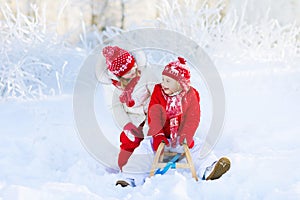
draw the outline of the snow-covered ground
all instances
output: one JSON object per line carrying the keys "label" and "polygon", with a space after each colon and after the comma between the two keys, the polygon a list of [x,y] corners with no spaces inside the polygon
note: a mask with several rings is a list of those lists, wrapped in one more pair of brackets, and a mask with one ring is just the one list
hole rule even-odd
{"label": "snow-covered ground", "polygon": [[72,94],[65,94],[55,97],[49,97],[43,100],[21,101],[7,101],[0,104],[0,127],[1,132],[0,149],[0,199],[11,200],[20,199],[41,199],[45,200],[60,199],[137,199],[247,199],[300,199],[300,176],[298,172],[300,168],[300,143],[298,134],[300,129],[299,119],[300,115],[300,58],[283,62],[264,62],[244,60],[234,62],[224,58],[214,60],[223,81],[226,97],[226,119],[222,136],[214,150],[217,156],[228,156],[232,162],[231,170],[219,180],[195,182],[190,176],[181,174],[157,176],[147,180],[143,186],[122,188],[114,186],[117,175],[106,172],[102,166],[88,154],[81,144],[75,128],[72,106]]}
{"label": "snow-covered ground", "polygon": [[[0,99],[0,200],[37,200],[68,199],[73,200],[92,199],[136,199],[175,200],[204,199],[300,199],[300,158],[300,140],[298,135],[300,130],[300,64],[299,27],[292,25],[280,25],[275,21],[258,22],[258,26],[245,24],[233,15],[233,19],[223,23],[218,27],[208,27],[200,17],[210,18],[197,11],[189,8],[183,17],[166,6],[165,15],[161,15],[160,22],[170,29],[183,32],[185,20],[200,26],[185,33],[190,36],[207,50],[219,72],[224,86],[226,98],[226,117],[222,135],[214,149],[215,155],[230,157],[232,164],[230,171],[218,180],[195,182],[189,174],[159,175],[146,180],[145,184],[141,186],[123,188],[114,186],[119,174],[110,173],[86,151],[80,141],[74,122],[72,91],[78,70],[88,49],[88,35],[83,35],[82,43],[86,40],[86,46],[64,48],[63,41],[43,30],[44,24],[35,24],[20,15],[16,23],[10,18],[1,27],[1,47],[0,80],[0,92],[7,95]],[[9,99],[15,94],[6,89],[11,86],[22,94],[35,90],[41,99],[32,100]],[[20,70],[22,61],[30,66],[41,62],[52,69],[41,71],[37,68]],[[33,89],[24,76],[25,72],[30,72],[28,77],[35,78],[33,83],[46,82]],[[43,96],[53,93],[47,91],[53,89],[54,96]],[[198,13],[199,17],[195,17],[191,11]],[[23,34],[33,30],[35,34]],[[288,12],[279,14],[288,16]],[[38,88],[45,89],[44,93]]]}

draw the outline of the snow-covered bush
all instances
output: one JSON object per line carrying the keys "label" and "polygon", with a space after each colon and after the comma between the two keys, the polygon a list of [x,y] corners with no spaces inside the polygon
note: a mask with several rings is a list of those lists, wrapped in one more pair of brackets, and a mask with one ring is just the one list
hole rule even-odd
{"label": "snow-covered bush", "polygon": [[9,6],[5,5],[1,7],[1,12],[4,18],[0,23],[1,28],[0,35],[0,98],[4,100],[12,98],[27,99],[32,99],[44,97],[46,95],[51,95],[60,94],[62,91],[62,81],[65,77],[65,71],[68,61],[65,56],[68,51],[74,54],[75,51],[68,48],[63,39],[56,34],[55,27],[48,26],[44,15],[39,15],[38,8],[34,5],[31,6],[33,12],[33,16],[27,16],[18,10],[14,13]]}
{"label": "snow-covered bush", "polygon": [[[36,5],[31,5],[31,16],[26,15],[17,8],[15,12],[7,5],[0,5],[0,13],[4,17],[0,22],[1,29],[0,34],[0,100],[15,99],[37,99],[52,95],[59,95],[67,92],[71,92],[75,82],[78,70],[84,59],[94,47],[101,43],[106,39],[120,33],[122,30],[116,27],[106,27],[105,31],[101,32],[94,26],[88,26],[82,17],[80,29],[76,35],[71,30],[63,35],[59,35],[57,29],[55,22],[51,24],[47,22],[45,10],[40,11]],[[71,36],[79,39],[77,43],[71,44],[68,42]],[[84,17],[84,12],[79,15]]]}
{"label": "snow-covered bush", "polygon": [[268,61],[273,60],[282,60],[297,56],[300,56],[300,28],[294,23],[283,25],[279,24],[276,19],[270,19],[267,12],[265,16],[262,16],[260,21],[255,24],[250,24],[245,21],[243,16],[246,8],[245,6],[241,16],[238,16],[234,10],[229,10],[223,18],[221,13],[225,5],[225,1],[221,0],[218,4],[208,7],[208,1],[186,0],[182,4],[182,1],[178,0],[173,1],[163,0],[159,10],[160,16],[158,20],[158,26],[166,28],[180,32],[194,40],[212,56],[221,57],[226,57],[230,59],[238,60],[242,58],[247,59]]}

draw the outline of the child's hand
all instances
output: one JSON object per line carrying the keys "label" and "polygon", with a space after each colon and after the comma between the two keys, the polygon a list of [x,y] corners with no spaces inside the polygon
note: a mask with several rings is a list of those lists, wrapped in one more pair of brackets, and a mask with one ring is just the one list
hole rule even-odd
{"label": "child's hand", "polygon": [[164,135],[164,133],[160,133],[158,134],[153,136],[153,145],[152,143],[154,151],[158,151],[157,150],[161,142],[164,142],[166,146],[169,146],[169,142],[168,140]]}
{"label": "child's hand", "polygon": [[127,130],[131,132],[131,135],[132,133],[135,137],[142,138],[144,137],[142,131],[142,127],[139,127],[139,128],[134,125],[134,124],[130,122],[126,124],[123,129],[124,131]]}
{"label": "child's hand", "polygon": [[183,135],[181,135],[179,140],[179,144],[182,145],[185,143],[187,144],[190,149],[193,148],[194,144],[194,142],[193,138],[191,138],[187,137],[184,133]]}

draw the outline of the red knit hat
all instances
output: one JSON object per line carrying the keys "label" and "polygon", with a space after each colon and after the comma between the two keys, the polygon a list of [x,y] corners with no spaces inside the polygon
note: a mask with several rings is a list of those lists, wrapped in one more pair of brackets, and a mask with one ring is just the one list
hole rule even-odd
{"label": "red knit hat", "polygon": [[190,86],[190,71],[187,65],[186,66],[186,61],[184,58],[180,57],[179,56],[177,61],[175,61],[171,62],[167,65],[165,67],[162,73],[162,74],[170,77],[174,79],[179,82],[184,91],[188,91]]}
{"label": "red knit hat", "polygon": [[103,47],[102,53],[106,59],[106,62],[108,70],[112,72],[115,75],[119,77],[122,76],[132,69],[135,63],[135,60],[133,56],[127,51],[118,47],[119,46],[108,46],[104,48]]}

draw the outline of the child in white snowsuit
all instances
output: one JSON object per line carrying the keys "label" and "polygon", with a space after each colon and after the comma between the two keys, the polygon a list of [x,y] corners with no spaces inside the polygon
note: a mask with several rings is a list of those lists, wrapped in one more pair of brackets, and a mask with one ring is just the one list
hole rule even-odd
{"label": "child in white snowsuit", "polygon": [[[205,180],[212,180],[221,177],[224,173],[228,171],[230,167],[230,163],[229,159],[224,157],[216,161],[216,157],[212,153],[204,159],[200,159],[201,141],[195,137],[195,134],[200,122],[200,97],[198,91],[190,85],[190,71],[188,68],[184,59],[179,57],[177,61],[172,62],[166,65],[162,73],[162,83],[155,85],[148,108],[148,119],[149,127],[148,136],[151,136],[151,139],[145,139],[129,161],[124,170],[133,172],[134,168],[138,172],[146,171],[150,172],[150,168],[156,151],[161,142],[165,142],[165,148],[170,151],[179,152],[183,152],[182,144],[186,143],[190,149],[192,157],[198,176]],[[132,176],[131,179],[124,180],[116,182],[123,186],[139,184],[136,182],[141,182],[138,176]],[[143,159],[141,159],[134,155],[140,153],[146,155]],[[135,182],[131,181],[136,178]],[[139,167],[133,166],[135,165],[139,165]],[[144,177],[148,175],[145,173]]]}
{"label": "child in white snowsuit", "polygon": [[117,46],[108,46],[103,48],[102,53],[106,60],[107,68],[112,75],[111,82],[117,89],[113,97],[113,102],[112,102],[115,119],[118,124],[123,130],[120,134],[120,150],[118,158],[118,165],[121,170],[135,149],[139,146],[141,141],[144,139],[143,128],[146,121],[149,99],[154,86],[154,80],[157,81],[147,67],[138,67],[135,57],[129,52]]}

